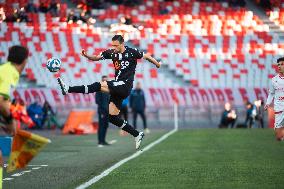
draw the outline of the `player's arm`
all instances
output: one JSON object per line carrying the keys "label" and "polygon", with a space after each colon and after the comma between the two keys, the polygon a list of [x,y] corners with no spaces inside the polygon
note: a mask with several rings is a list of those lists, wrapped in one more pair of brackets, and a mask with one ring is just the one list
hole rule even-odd
{"label": "player's arm", "polygon": [[0,112],[1,122],[1,126],[3,126],[4,131],[11,135],[14,135],[16,130],[16,123],[14,120],[10,111],[11,101],[10,103],[9,97],[10,85],[11,87],[10,82],[6,81],[3,75],[0,74]]}
{"label": "player's arm", "polygon": [[81,55],[85,57],[90,60],[94,61],[98,61],[102,59],[102,56],[100,55],[88,55],[84,49],[83,49],[81,53]]}
{"label": "player's arm", "polygon": [[159,67],[160,69],[161,63],[159,62],[150,55],[147,53],[143,55],[143,58],[155,65],[158,69]]}
{"label": "player's arm", "polygon": [[4,130],[9,134],[13,136],[15,134],[16,130],[16,122],[14,120],[10,111],[10,105],[11,105],[9,100],[7,100],[4,96],[0,95],[0,114],[3,118],[5,122],[1,124],[4,124]]}
{"label": "player's arm", "polygon": [[269,106],[270,106],[273,101],[275,93],[275,91],[272,81],[271,82],[269,90],[269,93],[266,103],[264,107],[265,110],[267,110]]}
{"label": "player's arm", "polygon": [[6,99],[5,98],[4,96],[0,95],[0,115],[1,115],[5,118],[9,117],[10,115],[10,101]]}

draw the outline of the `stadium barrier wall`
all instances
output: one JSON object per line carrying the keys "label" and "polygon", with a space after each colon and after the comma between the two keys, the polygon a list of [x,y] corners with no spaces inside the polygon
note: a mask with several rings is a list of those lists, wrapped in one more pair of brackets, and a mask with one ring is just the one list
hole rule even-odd
{"label": "stadium barrier wall", "polygon": [[[192,88],[177,88],[176,89],[170,88],[149,88],[145,90],[146,97],[147,101],[147,106],[162,107],[168,107],[173,105],[175,100],[178,100],[180,106],[199,106],[218,105],[222,105],[226,102],[230,102],[232,104],[236,106],[242,106],[248,101],[252,102],[257,99],[266,100],[268,94],[268,90],[264,88],[253,88],[249,89],[241,88],[234,89],[226,88],[205,89],[199,88]],[[13,91],[12,96],[17,99],[22,99],[27,105],[35,101],[42,103],[46,100],[53,106],[75,106],[79,105],[87,107],[95,106],[95,94],[78,94],[74,93],[63,96],[59,90],[51,88],[18,88]]]}
{"label": "stadium barrier wall", "polygon": [[[147,104],[146,112],[147,118],[151,125],[166,127],[171,128],[173,125],[173,105],[174,101],[178,101],[179,105],[179,126],[182,128],[216,128],[219,124],[222,112],[224,109],[224,103],[228,101],[232,104],[238,115],[238,123],[244,123],[246,114],[245,104],[248,100],[252,102],[257,99],[262,99],[266,100],[268,90],[264,88],[259,88],[243,89],[245,88],[230,89],[226,88],[222,89],[207,89],[186,87],[174,89],[170,88],[151,88],[145,89]],[[95,94],[90,94],[86,95],[82,94],[71,94],[63,96],[60,91],[54,88],[17,88],[13,93],[14,98],[22,98],[28,105],[36,100],[42,103],[46,100],[57,110],[61,122],[64,124],[69,114],[72,110],[96,110],[95,98]],[[132,115],[130,111],[129,120],[132,124]],[[265,115],[265,125],[268,122],[267,115]],[[97,121],[96,115],[92,121]]]}

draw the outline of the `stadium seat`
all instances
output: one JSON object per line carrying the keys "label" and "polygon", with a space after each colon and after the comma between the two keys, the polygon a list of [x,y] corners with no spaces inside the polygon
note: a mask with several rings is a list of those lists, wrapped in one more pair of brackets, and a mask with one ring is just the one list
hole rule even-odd
{"label": "stadium seat", "polygon": [[[261,21],[261,19],[245,8],[234,9],[229,7],[228,3],[191,1],[182,0],[165,2],[170,11],[167,15],[159,15],[159,0],[145,1],[139,6],[131,7],[113,5],[97,14],[99,19],[104,19],[105,23],[112,23],[117,22],[118,17],[126,14],[139,15],[135,21],[143,23],[144,27],[136,37],[130,37],[130,41],[137,46],[158,58],[178,75],[182,76],[185,81],[189,81],[193,86],[206,87],[234,87],[236,82],[239,86],[246,85],[245,81],[250,81],[251,87],[261,85],[267,88],[268,84],[255,79],[255,73],[261,74],[265,79],[275,73],[273,65],[274,57],[284,54],[284,46],[274,34],[269,32],[269,27]],[[88,53],[98,54],[105,49],[110,47],[109,33],[104,31],[101,27],[97,27],[59,22],[48,14],[37,13],[29,14],[32,19],[32,23],[0,23],[0,58],[4,60],[8,51],[7,47],[16,41],[20,41],[24,45],[28,46],[31,52],[27,77],[49,87],[53,87],[57,84],[53,78],[60,75],[73,83],[81,80],[89,83],[105,74],[113,78],[114,74],[111,61],[91,62],[80,56],[81,49],[86,49]],[[161,72],[146,64],[139,62],[137,68],[137,78],[146,80],[145,86],[152,85],[170,87],[176,85],[175,81],[165,77]],[[60,57],[62,61],[62,69],[57,75],[48,74],[44,68],[46,60],[54,56]],[[62,5],[62,16],[67,10],[67,5]],[[5,2],[13,3],[17,1],[10,0]],[[159,82],[166,78],[167,82]],[[19,3],[27,3],[24,0]],[[5,7],[10,7],[6,3]],[[43,78],[46,74],[48,78]]]}

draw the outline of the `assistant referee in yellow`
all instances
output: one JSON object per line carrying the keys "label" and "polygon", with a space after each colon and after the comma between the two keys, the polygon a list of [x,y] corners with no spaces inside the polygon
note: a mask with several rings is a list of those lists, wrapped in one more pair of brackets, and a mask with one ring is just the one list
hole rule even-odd
{"label": "assistant referee in yellow", "polygon": [[[15,87],[18,83],[20,76],[20,75],[24,69],[27,63],[29,52],[27,48],[19,45],[15,45],[17,46],[12,46],[9,50],[7,61],[7,62],[1,65],[0,66],[0,125],[6,133],[13,136],[15,134],[16,130],[16,123],[12,116],[10,112],[10,103],[11,105],[10,97],[10,93],[11,87]],[[0,150],[0,189],[2,189],[2,181],[3,163],[1,149]]]}

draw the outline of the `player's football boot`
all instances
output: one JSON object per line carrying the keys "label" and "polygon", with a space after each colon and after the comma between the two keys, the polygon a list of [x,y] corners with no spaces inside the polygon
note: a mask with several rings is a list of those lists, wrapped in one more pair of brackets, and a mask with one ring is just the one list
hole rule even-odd
{"label": "player's football boot", "polygon": [[139,134],[136,138],[135,136],[136,148],[137,149],[139,149],[144,136],[144,133],[143,132],[139,132]]}
{"label": "player's football boot", "polygon": [[63,95],[66,95],[68,92],[68,87],[63,81],[61,78],[59,78],[57,79],[60,86],[61,91]]}

